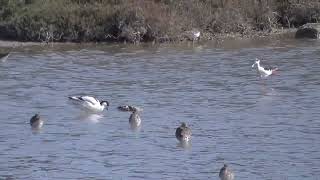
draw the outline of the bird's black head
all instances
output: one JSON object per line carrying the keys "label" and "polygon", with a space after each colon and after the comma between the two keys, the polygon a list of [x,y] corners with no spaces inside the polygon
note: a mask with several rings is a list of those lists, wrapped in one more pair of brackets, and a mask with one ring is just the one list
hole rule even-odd
{"label": "bird's black head", "polygon": [[131,106],[129,106],[129,110],[132,112],[138,111],[137,110],[135,107]]}
{"label": "bird's black head", "polygon": [[101,101],[100,104],[104,106],[108,106],[107,107],[110,105],[108,101]]}
{"label": "bird's black head", "polygon": [[36,114],[31,118],[35,119],[39,119],[40,117],[40,115],[38,114]]}
{"label": "bird's black head", "polygon": [[182,122],[181,125],[181,127],[187,127],[187,124],[184,122]]}
{"label": "bird's black head", "polygon": [[35,114],[35,115],[31,117],[30,122],[30,124],[34,124],[33,123],[40,120],[40,115],[39,114]]}

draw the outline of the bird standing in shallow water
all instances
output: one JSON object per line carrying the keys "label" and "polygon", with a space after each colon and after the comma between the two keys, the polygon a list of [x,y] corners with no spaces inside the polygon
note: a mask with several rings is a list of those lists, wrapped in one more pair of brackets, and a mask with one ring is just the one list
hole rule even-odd
{"label": "bird standing in shallow water", "polygon": [[180,124],[182,125],[176,129],[176,131],[175,135],[177,139],[181,142],[189,142],[191,139],[191,134],[192,136],[191,130],[188,126],[187,128],[186,122],[185,124],[184,122]]}
{"label": "bird standing in shallow water", "polygon": [[81,104],[84,108],[93,112],[101,112],[105,109],[108,109],[109,105],[109,102],[107,101],[101,101],[95,98],[96,97],[88,96],[72,96],[68,98],[74,101]]}
{"label": "bird standing in shallow water", "polygon": [[227,164],[223,164],[225,165],[220,169],[219,176],[221,180],[233,180],[234,178],[234,174],[230,168],[229,168]]}
{"label": "bird standing in shallow water", "polygon": [[32,128],[36,129],[40,129],[43,125],[44,123],[43,118],[42,120],[39,114],[35,114],[30,120],[30,124]]}
{"label": "bird standing in shallow water", "polygon": [[260,75],[260,77],[265,78],[273,74],[275,74],[273,73],[279,69],[277,68],[265,68],[261,66],[260,65],[260,61],[257,57],[256,60],[254,64],[252,65],[252,69],[255,66],[257,66],[257,69]]}
{"label": "bird standing in shallow water", "polygon": [[124,106],[120,106],[117,108],[121,111],[128,112],[132,112],[132,113],[129,118],[129,122],[132,128],[135,128],[140,126],[141,124],[140,112],[142,112],[142,109],[137,107],[125,105]]}

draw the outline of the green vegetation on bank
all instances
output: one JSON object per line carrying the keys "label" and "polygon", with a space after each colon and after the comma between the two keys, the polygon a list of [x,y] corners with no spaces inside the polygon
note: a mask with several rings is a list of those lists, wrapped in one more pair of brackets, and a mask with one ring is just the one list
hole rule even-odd
{"label": "green vegetation on bank", "polygon": [[200,30],[202,34],[202,38],[209,39],[213,38],[217,34],[228,34],[233,33],[248,36],[258,33],[258,32],[269,33],[275,29],[284,28],[297,27],[308,22],[318,22],[320,19],[320,2],[317,0],[0,0],[0,39],[5,40],[32,41],[57,41],[61,42],[70,41],[74,42],[103,41],[126,41],[135,43],[142,41],[172,41],[182,39],[184,32],[194,29]]}

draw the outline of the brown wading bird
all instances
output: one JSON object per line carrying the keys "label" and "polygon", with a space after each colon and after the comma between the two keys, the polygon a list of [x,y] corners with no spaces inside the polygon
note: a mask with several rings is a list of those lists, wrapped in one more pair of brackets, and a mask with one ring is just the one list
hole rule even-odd
{"label": "brown wading bird", "polygon": [[144,111],[140,108],[132,106],[124,105],[125,106],[120,106],[117,108],[121,111],[128,112],[132,112],[132,113],[129,118],[129,122],[132,127],[137,127],[141,125],[141,123],[140,112]]}
{"label": "brown wading bird", "polygon": [[39,129],[43,126],[44,122],[43,118],[42,120],[39,114],[35,114],[30,120],[30,124],[33,129]]}
{"label": "brown wading bird", "polygon": [[187,128],[186,122],[185,124],[184,122],[180,124],[182,125],[176,129],[176,131],[175,135],[178,140],[182,142],[189,142],[191,139],[191,134],[192,136],[191,130],[188,126]]}
{"label": "brown wading bird", "polygon": [[233,180],[234,178],[234,174],[230,168],[229,168],[227,164],[224,164],[224,165],[220,170],[219,176],[221,180]]}

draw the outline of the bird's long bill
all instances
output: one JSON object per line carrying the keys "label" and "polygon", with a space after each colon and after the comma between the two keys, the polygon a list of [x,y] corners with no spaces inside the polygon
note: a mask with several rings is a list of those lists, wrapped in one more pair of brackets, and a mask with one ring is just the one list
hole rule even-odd
{"label": "bird's long bill", "polygon": [[255,62],[252,66],[252,69],[255,65]]}

